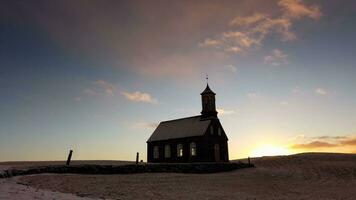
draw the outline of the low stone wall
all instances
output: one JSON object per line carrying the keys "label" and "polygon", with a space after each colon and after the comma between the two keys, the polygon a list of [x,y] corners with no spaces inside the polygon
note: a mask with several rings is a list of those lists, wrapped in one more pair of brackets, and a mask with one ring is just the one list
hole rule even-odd
{"label": "low stone wall", "polygon": [[67,166],[63,165],[45,166],[30,167],[30,168],[22,170],[14,169],[5,170],[0,173],[0,178],[5,178],[15,176],[48,173],[65,174],[69,173],[76,174],[120,174],[143,173],[205,173],[209,173],[224,172],[244,168],[254,167],[254,164],[237,163],[233,163],[227,162],[229,163],[176,163],[162,164],[164,163],[156,164],[142,164],[134,165],[136,164],[124,165],[79,165]]}

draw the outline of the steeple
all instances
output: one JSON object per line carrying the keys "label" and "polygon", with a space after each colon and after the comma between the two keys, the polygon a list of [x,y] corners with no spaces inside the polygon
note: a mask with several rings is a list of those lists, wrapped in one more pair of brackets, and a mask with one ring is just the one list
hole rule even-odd
{"label": "steeple", "polygon": [[205,89],[201,94],[201,95],[206,94],[211,94],[215,95],[215,94],[210,88],[208,84],[207,85]]}
{"label": "steeple", "polygon": [[215,96],[216,94],[212,91],[207,82],[207,85],[205,89],[201,94],[202,104],[202,109],[201,113],[203,118],[213,117],[217,117],[217,113],[215,103]]}

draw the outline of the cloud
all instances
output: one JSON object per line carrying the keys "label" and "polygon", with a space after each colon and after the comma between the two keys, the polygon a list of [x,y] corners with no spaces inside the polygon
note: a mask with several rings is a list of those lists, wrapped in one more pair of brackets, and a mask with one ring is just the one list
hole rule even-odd
{"label": "cloud", "polygon": [[126,98],[127,99],[131,101],[136,102],[150,103],[154,104],[158,103],[157,99],[154,99],[150,94],[138,91],[134,92],[131,92],[133,93],[127,92],[122,92],[121,94],[125,96]]}
{"label": "cloud", "polygon": [[83,92],[84,94],[89,95],[96,95],[97,94],[93,89],[87,88],[88,89],[84,89]]}
{"label": "cloud", "polygon": [[272,16],[268,14],[257,12],[248,16],[238,16],[232,19],[229,24],[231,28],[231,30],[222,33],[212,38],[206,38],[203,42],[199,44],[200,47],[213,48],[221,50],[229,53],[236,54],[244,52],[252,48],[261,46],[266,38],[274,34],[278,35],[282,41],[294,41],[297,37],[292,28],[295,21],[305,18],[309,18],[317,20],[323,15],[317,5],[312,5],[308,6],[299,0],[280,0],[277,4],[282,11],[280,15],[276,16]]}
{"label": "cloud", "polygon": [[326,140],[331,140],[329,139],[333,140],[336,140],[345,139],[349,137],[343,136],[317,136],[319,137],[314,137],[315,139]]}
{"label": "cloud", "polygon": [[104,90],[105,93],[110,96],[114,96],[114,95],[116,91],[116,87],[112,84],[106,81],[102,80],[98,80],[93,83],[93,84],[99,87]]}
{"label": "cloud", "polygon": [[155,129],[159,124],[155,122],[136,122],[132,124],[131,127],[131,128],[138,129]]}
{"label": "cloud", "polygon": [[233,65],[226,65],[227,70],[229,70],[231,72],[236,73],[237,71],[237,67]]}
{"label": "cloud", "polygon": [[335,144],[334,144],[322,141],[314,141],[312,142],[300,144],[296,144],[292,146],[292,148],[297,149],[313,149],[320,148],[331,147],[335,147],[339,145]]}
{"label": "cloud", "polygon": [[307,137],[303,134],[298,134],[300,135],[297,135],[289,139],[291,141],[303,140]]}
{"label": "cloud", "polygon": [[247,96],[249,99],[256,99],[260,97],[257,93],[248,93]]}
{"label": "cloud", "polygon": [[[215,49],[225,55],[242,53],[251,48],[262,46],[265,38],[273,33],[283,33],[283,38],[294,38],[294,34],[291,30],[291,23],[295,18],[291,16],[284,17],[270,13],[266,14],[262,12],[246,13],[250,10],[271,10],[276,6],[267,1],[226,1],[222,3],[218,1],[177,1],[173,2],[167,1],[144,2],[126,1],[105,2],[91,1],[58,1],[54,2],[42,1],[36,4],[28,2],[14,3],[1,9],[0,15],[5,12],[12,16],[29,25],[37,28],[46,34],[53,44],[62,48],[68,53],[97,62],[111,63],[105,67],[116,68],[123,71],[129,70],[144,76],[166,77],[177,80],[197,78],[207,68],[207,64],[213,66],[216,62],[221,66],[211,54],[200,56],[195,54],[198,52],[207,51],[211,53],[208,48]],[[309,6],[304,6],[309,9],[296,9],[287,2],[278,6],[282,9],[299,10],[292,13],[304,13],[301,18],[313,18]],[[215,30],[224,30],[219,33]],[[198,43],[200,48],[196,48]],[[237,12],[240,16],[236,17]]]}
{"label": "cloud", "polygon": [[[292,148],[297,149],[309,149],[328,148],[341,147],[345,147],[349,146],[356,147],[356,137],[354,136],[319,136],[315,137],[312,137],[310,142],[300,143],[292,145]],[[305,136],[303,139],[307,139]]]}
{"label": "cloud", "polygon": [[225,115],[231,115],[236,113],[236,111],[234,110],[230,110],[219,108],[217,110],[218,114],[222,116]]}
{"label": "cloud", "polygon": [[113,84],[107,81],[103,80],[97,80],[92,83],[94,86],[90,88],[83,90],[83,93],[89,95],[106,95],[112,97],[119,93],[125,97],[127,99],[134,102],[139,102],[155,104],[158,103],[158,100],[154,98],[148,93],[138,91],[134,92],[131,92],[125,91],[121,88],[120,90]]}
{"label": "cloud", "polygon": [[298,86],[297,86],[293,88],[292,91],[293,94],[302,94],[303,93],[302,89]]}
{"label": "cloud", "polygon": [[266,16],[265,14],[257,13],[257,12],[250,16],[242,17],[238,16],[233,19],[230,23],[230,26],[244,26],[254,24],[263,20],[267,17]]}
{"label": "cloud", "polygon": [[356,146],[356,138],[351,138],[347,139],[340,141],[340,144],[343,145],[347,145]]}
{"label": "cloud", "polygon": [[84,94],[89,95],[96,95],[105,94],[109,96],[114,96],[117,91],[117,90],[116,86],[109,82],[104,80],[97,80],[93,82],[92,83],[92,87],[84,89],[83,92]]}
{"label": "cloud", "polygon": [[[261,40],[260,39],[256,39],[252,37],[247,33],[246,32],[234,31],[231,31],[223,33],[223,39],[225,43],[229,43],[230,46],[228,47],[233,47],[243,50],[241,49],[249,48],[253,45],[260,45]],[[234,46],[231,46],[232,45]]]}
{"label": "cloud", "polygon": [[221,44],[221,41],[217,40],[215,40],[207,38],[207,39],[204,40],[204,42],[200,43],[199,44],[200,47],[206,47],[217,46]]}
{"label": "cloud", "polygon": [[316,20],[321,19],[319,18],[323,15],[322,14],[319,7],[315,5],[310,6],[306,6],[301,0],[280,0],[278,3],[278,5],[282,7],[288,17],[294,19],[298,19],[302,17],[309,17]]}
{"label": "cloud", "polygon": [[289,105],[289,102],[285,101],[281,101],[280,104],[284,106]]}
{"label": "cloud", "polygon": [[74,100],[78,102],[81,101],[81,97],[75,97]]}
{"label": "cloud", "polygon": [[264,63],[269,64],[274,66],[278,66],[289,63],[288,62],[287,59],[287,55],[282,52],[282,51],[278,49],[275,49],[271,51],[271,54],[264,57]]}
{"label": "cloud", "polygon": [[315,93],[318,95],[324,96],[328,94],[328,93],[325,89],[321,88],[317,88],[316,90],[315,88]]}

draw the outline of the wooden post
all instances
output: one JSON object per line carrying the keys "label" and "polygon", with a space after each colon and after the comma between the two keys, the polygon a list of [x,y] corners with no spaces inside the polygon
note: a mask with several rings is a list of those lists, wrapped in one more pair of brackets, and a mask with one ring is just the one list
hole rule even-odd
{"label": "wooden post", "polygon": [[248,157],[248,164],[250,165],[251,164],[250,159],[250,157]]}
{"label": "wooden post", "polygon": [[70,165],[72,155],[73,151],[74,150],[70,150],[67,160],[66,165]]}
{"label": "wooden post", "polygon": [[137,152],[136,157],[136,164],[138,164],[139,160],[139,152]]}

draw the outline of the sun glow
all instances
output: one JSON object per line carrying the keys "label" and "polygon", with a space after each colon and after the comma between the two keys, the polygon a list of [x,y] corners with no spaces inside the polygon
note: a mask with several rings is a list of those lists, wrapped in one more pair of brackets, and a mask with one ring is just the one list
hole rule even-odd
{"label": "sun glow", "polygon": [[251,151],[251,156],[254,157],[269,156],[282,155],[286,155],[290,154],[290,151],[286,148],[281,146],[277,146],[269,144],[264,144],[266,145],[262,145]]}

